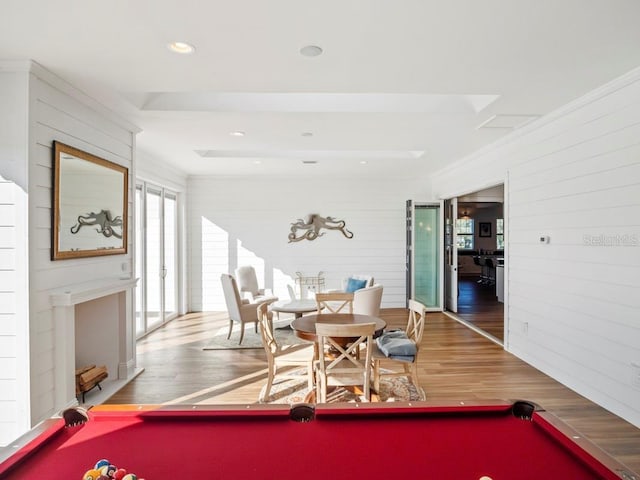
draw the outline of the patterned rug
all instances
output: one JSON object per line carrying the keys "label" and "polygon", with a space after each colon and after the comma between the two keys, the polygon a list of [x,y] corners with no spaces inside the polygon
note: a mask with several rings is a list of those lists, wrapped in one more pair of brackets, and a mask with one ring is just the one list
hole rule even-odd
{"label": "patterned rug", "polygon": [[[215,331],[212,337],[203,350],[253,349],[262,349],[263,347],[259,331],[256,333],[252,324],[246,324],[243,342],[239,346],[240,330],[240,324],[234,324],[232,334],[229,340],[227,340],[228,329],[228,325]],[[277,342],[284,345],[298,343],[302,341],[296,337],[289,326],[290,320],[281,320],[278,322],[274,322],[274,332]]]}
{"label": "patterned rug", "polygon": [[[309,393],[304,369],[292,370],[291,374],[301,374],[301,379],[288,379],[278,380],[278,376],[271,389],[270,395],[265,403],[277,403],[294,404],[305,403],[309,401]],[[380,381],[380,390],[377,394],[372,392],[372,401],[389,402],[400,402],[421,400],[418,390],[406,377],[382,377]],[[343,387],[337,387],[327,393],[327,403],[344,402],[359,402],[363,400],[361,396]],[[261,390],[261,397],[264,392],[264,385]]]}

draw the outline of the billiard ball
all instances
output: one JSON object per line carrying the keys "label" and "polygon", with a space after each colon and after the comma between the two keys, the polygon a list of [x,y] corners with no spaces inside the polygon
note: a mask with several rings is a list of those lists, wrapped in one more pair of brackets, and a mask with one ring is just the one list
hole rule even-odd
{"label": "billiard ball", "polygon": [[98,480],[98,479],[101,475],[101,474],[100,470],[94,469],[90,469],[92,470],[89,470],[83,475],[82,480]]}

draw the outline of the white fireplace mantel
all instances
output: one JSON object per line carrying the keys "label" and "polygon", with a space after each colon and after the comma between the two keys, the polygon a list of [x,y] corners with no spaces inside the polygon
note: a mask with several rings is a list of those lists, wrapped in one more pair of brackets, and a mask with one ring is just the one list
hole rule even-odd
{"label": "white fireplace mantel", "polygon": [[58,307],[70,306],[89,301],[133,288],[136,284],[137,278],[107,278],[94,281],[70,285],[58,290],[54,291],[50,294],[51,306]]}
{"label": "white fireplace mantel", "polygon": [[[53,309],[55,352],[55,382],[56,386],[55,401],[56,407],[61,410],[76,403],[75,388],[76,348],[76,313],[79,308],[87,308],[87,302],[115,296],[109,305],[107,314],[115,320],[115,337],[103,339],[110,347],[112,366],[109,381],[115,381],[122,386],[140,372],[135,367],[135,330],[133,297],[137,279],[112,277],[70,285],[51,291],[49,297]],[[104,315],[104,305],[98,310],[97,315]]]}

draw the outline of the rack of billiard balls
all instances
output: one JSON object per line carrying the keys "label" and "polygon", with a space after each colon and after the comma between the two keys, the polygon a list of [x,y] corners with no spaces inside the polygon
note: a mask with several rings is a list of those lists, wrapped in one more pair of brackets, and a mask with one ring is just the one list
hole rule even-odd
{"label": "rack of billiard balls", "polygon": [[144,480],[143,478],[139,477],[133,473],[128,472],[123,468],[119,468],[112,464],[107,459],[101,459],[96,463],[94,467],[89,470],[83,475],[82,480]]}

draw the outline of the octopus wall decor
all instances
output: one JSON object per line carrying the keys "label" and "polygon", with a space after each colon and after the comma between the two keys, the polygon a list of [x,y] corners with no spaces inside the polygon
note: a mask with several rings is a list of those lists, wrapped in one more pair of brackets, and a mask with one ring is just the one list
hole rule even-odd
{"label": "octopus wall decor", "polygon": [[[112,213],[108,210],[101,210],[98,214],[92,212],[86,215],[79,215],[77,222],[70,230],[72,234],[77,234],[81,227],[94,225],[97,226],[96,231],[106,237],[111,237],[122,238],[122,229],[123,225],[122,218],[119,216],[112,218]],[[119,231],[115,231],[114,227],[118,227]]]}
{"label": "octopus wall decor", "polygon": [[316,214],[311,214],[306,222],[302,219],[298,219],[295,223],[291,223],[291,233],[288,234],[289,243],[304,240],[314,240],[323,235],[327,232],[320,231],[323,229],[330,230],[338,230],[347,238],[353,238],[353,233],[346,229],[346,224],[344,220],[338,220],[331,217],[322,217]]}

